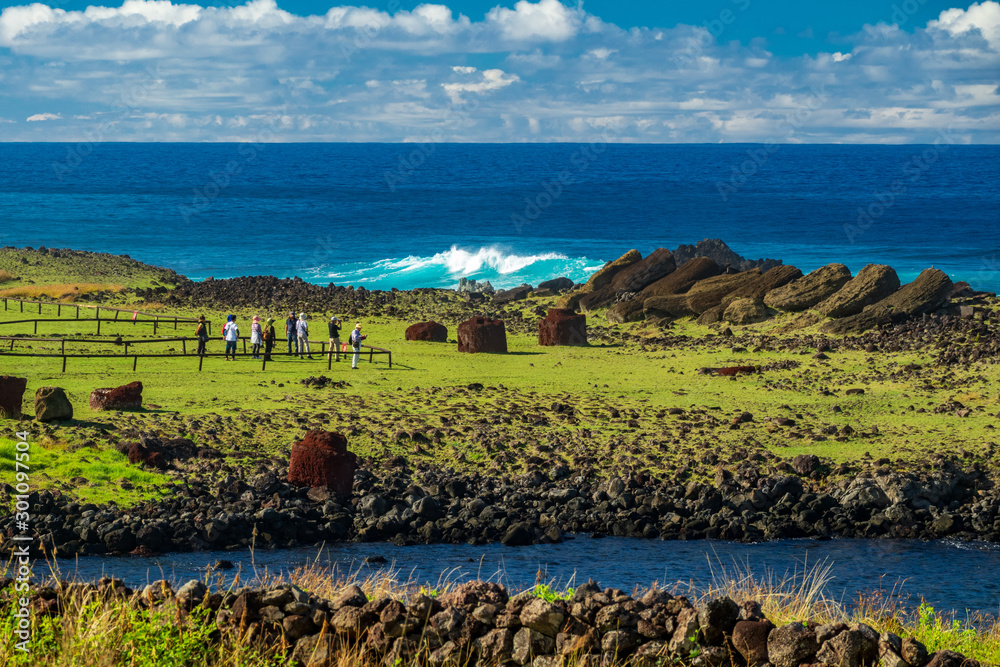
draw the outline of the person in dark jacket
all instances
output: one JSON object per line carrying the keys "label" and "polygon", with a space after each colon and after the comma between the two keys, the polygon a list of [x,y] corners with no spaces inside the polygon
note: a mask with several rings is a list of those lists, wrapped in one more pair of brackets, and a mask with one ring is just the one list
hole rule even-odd
{"label": "person in dark jacket", "polygon": [[297,326],[298,320],[292,310],[286,320],[286,334],[288,342],[288,351],[289,355],[299,353],[297,339]]}
{"label": "person in dark jacket", "polygon": [[335,356],[335,361],[339,361],[340,351],[340,319],[333,315],[328,325],[329,333],[330,354]]}
{"label": "person in dark jacket", "polygon": [[269,318],[266,320],[263,337],[265,349],[264,352],[264,361],[271,361],[271,351],[276,338],[276,331],[274,326],[275,318]]}
{"label": "person in dark jacket", "polygon": [[198,325],[195,334],[198,340],[197,349],[197,355],[202,357],[206,352],[206,344],[209,339],[206,319],[204,315],[200,315],[198,318]]}

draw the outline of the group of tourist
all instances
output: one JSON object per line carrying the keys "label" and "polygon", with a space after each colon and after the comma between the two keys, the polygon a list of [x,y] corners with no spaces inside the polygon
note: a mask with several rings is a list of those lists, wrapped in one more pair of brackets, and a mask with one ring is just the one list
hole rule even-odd
{"label": "group of tourist", "polygon": [[[304,312],[296,316],[293,310],[285,321],[285,331],[288,344],[288,354],[304,358],[313,359],[310,350],[308,315]],[[271,362],[271,354],[276,337],[275,318],[267,318],[262,325],[260,316],[254,315],[251,324],[250,339],[252,358]],[[225,360],[235,360],[237,355],[237,344],[240,338],[236,315],[229,314],[222,333],[225,344]],[[341,322],[338,317],[332,316],[328,324],[328,329],[330,349],[329,354],[339,362],[341,354],[341,345],[340,336]],[[356,369],[359,360],[361,344],[368,336],[361,333],[362,324],[357,322],[347,341],[353,350],[352,369]],[[198,319],[195,335],[198,341],[197,353],[200,357],[206,353],[206,344],[209,339],[206,317],[202,315]],[[261,350],[263,345],[263,357]]]}

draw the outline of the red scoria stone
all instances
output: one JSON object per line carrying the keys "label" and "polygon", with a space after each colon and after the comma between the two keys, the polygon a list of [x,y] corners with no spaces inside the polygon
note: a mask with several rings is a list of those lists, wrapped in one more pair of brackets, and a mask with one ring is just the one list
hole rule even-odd
{"label": "red scoria stone", "polygon": [[312,430],[307,433],[302,440],[294,443],[292,447],[288,478],[289,483],[300,486],[317,487],[325,487],[344,499],[352,494],[354,477],[357,466],[357,456],[347,450],[347,442],[344,436],[338,433],[319,430]]}
{"label": "red scoria stone", "polygon": [[494,320],[481,316],[476,316],[458,325],[458,351],[472,353],[507,353],[505,326],[502,320]]}
{"label": "red scoria stone", "polygon": [[571,309],[550,308],[546,317],[540,320],[538,326],[538,344],[544,346],[587,345],[586,315],[578,314]]}
{"label": "red scoria stone", "polygon": [[0,377],[0,417],[5,417],[15,419],[21,418],[21,408],[23,399],[23,395],[26,389],[27,379],[4,375]]}

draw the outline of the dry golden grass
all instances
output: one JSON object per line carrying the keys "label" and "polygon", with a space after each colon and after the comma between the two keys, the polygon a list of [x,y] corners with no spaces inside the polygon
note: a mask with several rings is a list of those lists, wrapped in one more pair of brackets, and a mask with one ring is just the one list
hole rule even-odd
{"label": "dry golden grass", "polygon": [[117,293],[124,289],[124,285],[107,283],[65,283],[61,284],[41,285],[26,285],[0,290],[0,297],[6,297],[30,299],[38,299],[45,297],[52,299],[58,299],[64,302],[72,302],[81,295],[91,293],[104,291]]}
{"label": "dry golden grass", "polygon": [[5,270],[0,270],[0,283],[8,282],[13,280],[17,277],[15,275]]}

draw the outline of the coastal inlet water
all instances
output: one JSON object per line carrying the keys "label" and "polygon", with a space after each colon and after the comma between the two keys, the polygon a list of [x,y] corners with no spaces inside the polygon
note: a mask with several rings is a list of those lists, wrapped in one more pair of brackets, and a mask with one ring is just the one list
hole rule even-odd
{"label": "coastal inlet water", "polygon": [[[105,575],[120,577],[133,588],[161,579],[179,583],[207,577],[224,585],[238,575],[241,583],[250,583],[257,575],[286,573],[299,567],[313,565],[341,574],[356,574],[362,578],[381,572],[390,572],[399,582],[433,587],[474,579],[491,579],[518,591],[541,581],[561,590],[593,579],[604,586],[630,591],[656,585],[683,592],[704,590],[729,578],[738,579],[749,575],[762,582],[802,584],[804,574],[827,568],[829,577],[824,592],[827,598],[850,607],[862,593],[881,592],[913,610],[923,599],[939,611],[954,611],[959,619],[969,612],[997,616],[1000,611],[1000,544],[840,539],[827,541],[791,540],[744,544],[721,541],[665,541],[606,537],[598,540],[581,535],[560,544],[510,548],[499,545],[432,545],[401,547],[386,543],[346,543],[294,549],[248,552],[227,551],[172,554],[151,558],[114,558],[84,557],[56,564],[61,576],[91,582]],[[236,567],[231,570],[208,570],[218,559],[230,560]],[[365,563],[371,556],[381,556],[387,563]]]}
{"label": "coastal inlet water", "polygon": [[175,269],[193,279],[264,274],[377,289],[456,286],[460,277],[491,281],[495,287],[509,287],[564,275],[578,281],[632,247],[642,252],[720,237],[742,256],[778,258],[805,271],[840,261],[856,272],[868,263],[890,264],[905,283],[931,265],[980,289],[1000,292],[1000,146],[705,145],[245,144],[0,144],[0,245],[64,247],[121,254]]}

